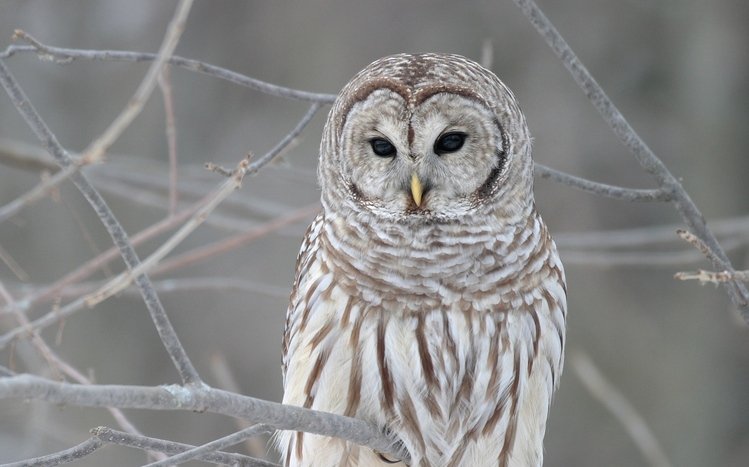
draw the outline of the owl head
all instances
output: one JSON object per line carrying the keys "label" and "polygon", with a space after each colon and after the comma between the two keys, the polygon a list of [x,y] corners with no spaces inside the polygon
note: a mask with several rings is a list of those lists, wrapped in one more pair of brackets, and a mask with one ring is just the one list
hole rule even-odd
{"label": "owl head", "polygon": [[319,174],[324,208],[355,213],[367,212],[379,218],[410,222],[456,222],[467,216],[494,215],[508,222],[524,217],[532,207],[532,163],[530,153],[531,140],[525,119],[512,93],[492,72],[460,55],[429,54],[399,54],[377,60],[358,73],[342,90],[329,113],[322,140]]}

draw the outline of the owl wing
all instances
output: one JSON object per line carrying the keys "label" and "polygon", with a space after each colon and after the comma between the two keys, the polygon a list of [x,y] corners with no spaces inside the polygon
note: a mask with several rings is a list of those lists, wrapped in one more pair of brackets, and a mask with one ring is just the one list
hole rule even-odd
{"label": "owl wing", "polygon": [[319,245],[318,238],[323,225],[324,217],[322,211],[312,222],[308,227],[306,231],[296,260],[295,277],[293,282],[289,305],[287,310],[283,335],[282,350],[282,364],[284,387],[286,383],[286,376],[289,360],[289,349],[291,348],[296,328],[295,324],[300,318],[298,311],[299,309],[299,301],[303,298],[304,292],[300,287],[304,281],[312,263],[315,261]]}

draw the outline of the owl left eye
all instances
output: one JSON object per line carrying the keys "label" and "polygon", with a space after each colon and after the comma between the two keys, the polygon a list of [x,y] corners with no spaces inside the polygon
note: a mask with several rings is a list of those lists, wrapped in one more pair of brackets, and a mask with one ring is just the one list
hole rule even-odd
{"label": "owl left eye", "polygon": [[384,157],[393,157],[396,153],[396,149],[394,145],[389,141],[385,139],[381,138],[373,138],[370,142],[373,151],[377,156]]}
{"label": "owl left eye", "polygon": [[463,145],[467,136],[465,133],[457,132],[450,132],[440,136],[434,144],[434,152],[439,155],[458,151]]}

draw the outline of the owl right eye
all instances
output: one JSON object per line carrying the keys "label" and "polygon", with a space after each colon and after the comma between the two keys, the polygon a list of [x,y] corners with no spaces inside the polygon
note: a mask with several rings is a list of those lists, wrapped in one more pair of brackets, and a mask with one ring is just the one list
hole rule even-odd
{"label": "owl right eye", "polygon": [[374,138],[370,140],[370,142],[373,151],[377,156],[384,157],[393,157],[396,153],[396,149],[394,145],[386,139],[380,138]]}

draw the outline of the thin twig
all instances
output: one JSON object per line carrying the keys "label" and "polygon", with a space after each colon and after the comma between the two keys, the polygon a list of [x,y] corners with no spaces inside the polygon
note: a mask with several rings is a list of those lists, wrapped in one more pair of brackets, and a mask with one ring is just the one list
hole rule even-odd
{"label": "thin twig", "polygon": [[[111,180],[106,183],[101,185],[101,191],[153,209],[166,211],[167,198],[158,194],[145,191],[134,193],[131,185],[114,180]],[[227,212],[223,215],[220,211],[216,210],[205,221],[205,223],[222,231],[239,232],[244,232],[257,226],[257,223],[253,221],[251,216],[239,215]],[[251,208],[250,204],[235,199],[236,197],[229,197],[223,201],[220,207],[227,208],[234,206],[239,206],[243,208]],[[281,212],[288,210],[284,207],[271,215],[274,216]],[[251,214],[264,215],[259,213],[249,213]]]}
{"label": "thin twig", "polygon": [[740,281],[749,282],[749,270],[741,271],[708,271],[701,269],[694,272],[677,272],[674,276],[675,279],[680,280],[697,280],[702,284],[710,283],[718,285],[717,284],[733,281]]}
{"label": "thin twig", "polygon": [[[705,258],[696,251],[690,249],[675,251],[615,251],[590,249],[586,250],[559,248],[565,264],[574,264],[590,266],[600,266],[608,268],[619,266],[645,267],[652,266],[668,266],[681,265],[700,262]],[[725,251],[731,251],[741,248],[747,244],[746,240],[739,238],[730,238],[723,241]]]}
{"label": "thin twig", "polygon": [[[136,279],[149,312],[164,345],[184,382],[191,383],[200,383],[200,378],[180,342],[147,275],[143,274]],[[65,168],[73,163],[69,154],[60,144],[42,119],[2,60],[0,60],[0,83],[8,94],[16,108],[45,147],[61,167]],[[95,211],[107,229],[114,242],[118,247],[128,268],[133,269],[139,265],[140,261],[128,238],[126,233],[100,194],[91,184],[86,176],[80,172],[76,172],[70,178]]]}
{"label": "thin twig", "polygon": [[[138,449],[162,452],[168,454],[177,454],[193,448],[194,446],[186,444],[150,437],[134,435],[122,432],[105,427],[98,427],[91,430],[92,435],[93,435],[102,442],[131,447]],[[196,457],[196,459],[208,462],[225,465],[236,465],[250,467],[278,467],[277,465],[269,462],[240,454],[221,452],[211,452]]]}
{"label": "thin twig", "polygon": [[576,188],[589,193],[620,200],[632,202],[660,202],[671,201],[671,193],[662,189],[636,189],[620,187],[596,182],[579,177],[536,163],[534,167],[536,175],[544,179],[549,179],[562,184]]}
{"label": "thin twig", "polygon": [[170,68],[165,66],[162,70],[161,74],[158,79],[158,83],[161,90],[164,109],[165,111],[165,130],[168,148],[169,172],[169,208],[168,210],[170,217],[176,213],[178,201],[178,159],[176,133],[176,122],[171,82]]}
{"label": "thin twig", "polygon": [[[157,84],[157,80],[165,64],[173,53],[185,28],[186,20],[194,0],[180,0],[155,59],[149,68],[145,76],[123,110],[100,136],[91,143],[83,152],[83,160],[89,163],[99,161],[110,147],[139,114]],[[35,40],[22,31],[16,31],[15,35],[31,42]]]}
{"label": "thin twig", "polygon": [[[677,238],[676,233],[683,224],[670,224],[666,225],[599,231],[563,232],[554,234],[555,243],[562,248],[576,248],[585,249],[608,248],[640,247],[674,242]],[[731,218],[711,220],[712,229],[715,234],[731,238],[742,239],[745,243],[749,238],[749,217],[745,216]]]}
{"label": "thin twig", "polygon": [[[289,294],[288,287],[269,284],[250,280],[245,277],[220,277],[213,276],[207,277],[176,278],[152,281],[156,291],[160,293],[195,292],[214,291],[218,292],[229,291],[237,291],[262,295],[279,299],[287,299]],[[93,292],[103,286],[103,281],[95,281],[93,282],[84,282],[66,286],[58,292],[58,298],[76,298]],[[24,293],[36,294],[36,288],[25,284],[21,285],[15,285],[9,284],[9,288]],[[123,294],[140,296],[139,292],[136,287],[132,286],[122,292]],[[7,312],[7,308],[0,307],[0,314]],[[159,272],[158,270],[152,275],[157,276]]]}
{"label": "thin twig", "polygon": [[[210,363],[209,368],[213,377],[217,382],[219,387],[230,392],[241,394],[242,390],[234,375],[225,355],[219,351],[210,356]],[[244,447],[248,454],[256,457],[263,456],[267,449],[267,441],[261,438],[255,437],[245,440]],[[239,419],[234,419],[234,423],[238,430],[248,428],[251,424],[245,420]]]}
{"label": "thin twig", "polygon": [[240,443],[247,439],[263,434],[273,432],[271,428],[265,425],[253,425],[239,431],[200,446],[192,448],[186,451],[163,460],[145,465],[144,467],[164,467],[172,465],[177,465],[195,459],[205,454],[214,452]]}
{"label": "thin twig", "polygon": [[[703,241],[712,252],[717,261],[712,261],[716,269],[733,271],[731,264],[711,230],[707,226],[703,216],[679,181],[638,135],[582,63],[567,43],[533,0],[513,0],[567,68],[575,81],[624,145],[628,148],[643,169],[653,176],[662,191],[669,194],[671,201],[689,229]],[[749,323],[749,290],[742,283],[734,282],[724,284],[731,299],[738,309],[745,321]]]}
{"label": "thin twig", "polygon": [[365,421],[339,415],[272,402],[241,395],[202,385],[192,385],[184,386],[174,385],[154,387],[118,385],[79,385],[57,382],[29,374],[0,378],[0,399],[16,398],[42,400],[53,403],[87,407],[113,407],[158,410],[179,410],[217,413],[232,417],[240,417],[257,423],[266,424],[278,430],[300,431],[338,438],[371,448],[390,457],[405,459],[406,455],[394,442],[376,427]]}
{"label": "thin twig", "polygon": [[54,352],[49,348],[44,340],[40,336],[37,331],[30,327],[28,318],[17,308],[15,300],[7,290],[3,282],[0,282],[0,296],[6,304],[6,309],[10,310],[16,321],[19,328],[23,329],[29,336],[32,344],[37,350],[41,356],[45,359],[52,370],[56,378],[61,379],[61,367],[55,359]]}
{"label": "thin twig", "polygon": [[41,466],[49,467],[74,462],[83,458],[91,454],[98,449],[103,446],[104,443],[96,437],[92,437],[81,443],[71,448],[57,452],[53,454],[27,459],[21,461],[2,464],[2,467],[18,467]]}
{"label": "thin twig", "polygon": [[11,271],[19,280],[24,281],[29,281],[29,276],[25,271],[11,255],[5,248],[0,245],[0,259]]}
{"label": "thin twig", "polygon": [[[137,173],[126,168],[110,162],[104,171],[105,166],[100,166],[90,172],[92,176],[101,186],[101,190],[119,194],[107,189],[111,183],[116,183],[121,190],[129,190],[132,197],[135,191],[141,193],[153,193],[153,195],[136,202],[151,202],[151,206],[166,211],[167,204],[165,195],[168,191],[168,185],[163,176],[154,173],[143,172]],[[268,216],[272,217],[289,210],[289,206],[276,200],[263,198],[261,193],[257,193],[250,197],[228,197],[221,206],[242,208],[247,214],[240,217]],[[185,181],[180,188],[180,197],[186,199],[192,197],[202,197],[216,186],[216,177],[205,178],[207,170],[204,163],[200,175],[194,174],[189,179],[181,178]],[[310,187],[316,183],[316,175],[312,172],[306,182]],[[281,169],[269,175],[273,179],[285,170]],[[276,166],[267,164],[262,170],[275,170]],[[230,170],[227,174],[221,174],[228,176],[232,175]],[[276,156],[280,158],[285,150]]]}
{"label": "thin twig", "polygon": [[0,164],[23,170],[36,172],[45,171],[53,173],[59,172],[60,168],[43,148],[37,145],[30,144],[19,140],[2,137],[0,137]]}
{"label": "thin twig", "polygon": [[[100,268],[119,256],[119,249],[115,246],[95,257],[69,273],[54,283],[43,289],[36,295],[27,299],[28,306],[37,303],[55,298],[58,293],[64,288],[70,284],[84,280]],[[185,209],[173,216],[158,222],[132,236],[131,240],[132,246],[137,246],[158,235],[175,227],[188,218],[199,208],[203,201],[203,199]]]}
{"label": "thin twig", "polygon": [[[312,205],[271,221],[266,224],[243,233],[185,253],[161,264],[155,273],[163,273],[176,267],[180,267],[239,246],[266,235],[311,215],[317,209],[316,205]],[[115,256],[111,250],[100,255],[34,296],[18,305],[24,307],[57,296],[65,287],[72,283],[83,279],[95,271],[97,267]],[[42,329],[58,322],[85,308],[88,304],[88,300],[103,292],[109,287],[117,286],[119,289],[126,277],[122,275],[115,278],[117,285],[112,280],[97,291],[63,306],[52,310],[43,316],[30,323],[30,329]],[[167,219],[138,234],[135,238],[138,242],[144,241],[155,233],[171,225],[182,217]],[[0,350],[23,334],[23,329],[15,328],[0,336]],[[205,198],[206,202],[210,201],[211,195]],[[191,212],[191,209],[184,212],[184,214]]]}
{"label": "thin twig", "polygon": [[[54,309],[41,317],[31,321],[28,327],[30,329],[36,329],[40,330],[59,322],[78,311],[85,308],[86,304],[85,298],[81,297],[74,301],[61,307]],[[4,348],[26,333],[26,328],[17,327],[0,336],[0,350]],[[23,305],[22,301],[19,306]]]}
{"label": "thin twig", "polygon": [[[93,180],[100,191],[126,197],[136,202],[168,211],[169,181],[156,170],[137,170],[143,165],[151,163],[132,154],[124,154],[113,158],[106,164],[91,166],[86,174]],[[40,147],[9,139],[0,138],[0,164],[5,164],[31,171],[46,171],[56,173],[60,168],[52,162],[48,154],[41,155],[44,150]],[[205,176],[205,171],[196,165],[181,168],[180,173],[192,173],[191,177],[179,187],[179,197],[203,197],[207,191],[215,185],[215,178]],[[249,199],[242,197],[230,197],[223,203],[227,206],[240,206],[251,214],[274,216],[281,210],[285,210],[288,206],[254,196]],[[274,165],[266,166],[264,170],[272,169],[275,176],[285,176],[294,182],[314,184],[317,179],[313,170]],[[247,224],[238,220],[234,224],[229,220],[216,220],[222,217],[211,216],[206,222],[221,228],[245,230]],[[280,157],[284,152],[289,150],[298,139],[297,137],[276,157]],[[74,153],[70,156],[79,164],[81,159]],[[163,197],[148,192],[164,192]],[[9,161],[2,158],[6,153],[10,155]]]}
{"label": "thin twig", "polygon": [[[99,247],[86,224],[79,214],[75,206],[71,205],[65,198],[59,196],[59,203],[63,205],[68,211],[73,221],[78,227],[84,240],[88,244],[90,252],[95,255],[101,254],[101,248]],[[107,277],[111,277],[113,274],[111,269],[106,265],[102,265],[99,270]]]}
{"label": "thin twig", "polygon": [[712,262],[719,261],[712,250],[698,237],[692,233],[686,230],[682,229],[677,229],[676,234],[683,240],[691,245],[701,253],[705,257]]}
{"label": "thin twig", "polygon": [[232,172],[232,176],[220,185],[212,194],[207,197],[207,202],[196,211],[189,221],[185,224],[153,253],[137,267],[123,273],[101,289],[87,297],[88,306],[93,306],[124,289],[128,287],[135,277],[148,271],[169,253],[203,222],[218,204],[240,187],[245,174],[254,173],[270,162],[289,144],[302,132],[320,107],[319,103],[313,103],[307,112],[293,129],[276,145],[267,153],[255,162],[249,163],[249,157],[240,162],[236,169]]}
{"label": "thin twig", "polygon": [[[233,175],[233,171],[212,162],[206,162],[204,166],[206,170],[220,175],[227,178],[231,177]],[[247,157],[251,159],[251,154],[248,154]]]}
{"label": "thin twig", "polygon": [[[331,104],[336,98],[335,94],[315,93],[284,87],[252,78],[230,70],[203,62],[178,56],[171,56],[167,62],[171,65],[209,76],[225,80],[272,96],[326,104]],[[51,57],[64,61],[79,60],[144,62],[156,60],[157,54],[128,51],[98,50],[88,50],[53,47],[37,42],[31,45],[11,45],[0,53],[0,59],[8,58],[17,53],[35,53],[41,58],[47,59]]]}
{"label": "thin twig", "polygon": [[163,258],[177,246],[193,231],[197,228],[220,202],[240,187],[245,174],[248,163],[246,158],[239,164],[232,177],[221,184],[212,194],[207,197],[207,202],[197,210],[189,220],[184,224],[166,241],[154,252],[137,266],[126,271],[114,278],[99,290],[85,298],[88,306],[93,306],[124,289],[139,277],[145,274]]}
{"label": "thin twig", "polygon": [[[55,372],[64,374],[81,384],[92,384],[92,381],[83,375],[80,371],[56,354],[41,337],[36,329],[30,326],[30,322],[24,313],[19,310],[14,299],[6,289],[3,283],[0,281],[0,295],[14,315],[19,324],[21,329],[28,333],[33,344]],[[141,433],[138,429],[126,416],[119,408],[107,407],[107,409],[118,424],[126,431],[133,434],[140,435]],[[149,454],[158,459],[165,457],[159,453],[153,452]]]}
{"label": "thin twig", "polygon": [[320,108],[321,104],[317,102],[314,102],[302,118],[292,130],[268,152],[252,163],[250,165],[247,169],[248,173],[254,174],[270,162],[277,156],[290,144],[294,141],[309,123]]}
{"label": "thin twig", "polygon": [[278,217],[262,225],[239,234],[196,248],[164,261],[154,270],[154,274],[162,274],[169,271],[182,268],[193,263],[231,250],[274,232],[282,228],[312,217],[320,209],[319,202]]}
{"label": "thin twig", "polygon": [[[673,277],[678,280],[697,280],[702,284],[710,283],[717,284],[736,281],[740,281],[749,282],[749,271],[737,271],[733,270],[715,271],[708,271],[701,269],[695,272],[677,272]],[[710,249],[700,238],[688,231],[681,229],[676,231],[679,237],[691,245],[711,261],[715,262],[716,258]]]}
{"label": "thin twig", "polygon": [[572,356],[571,361],[573,369],[588,392],[606,408],[623,427],[650,465],[654,467],[671,467],[671,464],[654,435],[643,418],[617,388],[610,383],[596,367],[591,359],[585,354],[581,352],[575,352]]}
{"label": "thin twig", "polygon": [[16,198],[4,206],[0,207],[0,224],[13,216],[25,207],[45,197],[51,191],[57,187],[61,183],[69,178],[73,173],[77,172],[80,168],[78,164],[71,164],[71,165],[43,180],[31,190]]}

